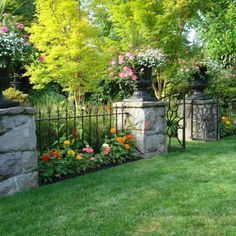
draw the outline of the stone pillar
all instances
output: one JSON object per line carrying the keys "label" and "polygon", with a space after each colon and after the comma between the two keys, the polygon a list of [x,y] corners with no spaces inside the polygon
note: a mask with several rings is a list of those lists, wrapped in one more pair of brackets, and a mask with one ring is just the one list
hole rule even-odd
{"label": "stone pillar", "polygon": [[[217,125],[218,119],[218,110],[216,101],[213,99],[188,99],[188,97],[185,101],[185,130],[186,140],[201,140],[205,141],[218,140],[218,123]],[[184,107],[183,102],[182,102],[179,107],[179,113],[183,114],[183,111]],[[183,119],[180,124],[181,126],[183,123]],[[181,137],[181,133],[177,134]]]}
{"label": "stone pillar", "polygon": [[124,128],[129,131],[135,136],[136,140],[136,154],[138,157],[145,158],[156,156],[163,153],[167,153],[167,143],[166,128],[165,109],[166,103],[157,101],[157,102],[150,101],[144,102],[128,102],[119,102],[112,105],[117,108],[117,112],[120,113],[124,112],[128,115],[118,115],[118,129],[122,129],[122,122]]}
{"label": "stone pillar", "polygon": [[13,107],[15,108],[0,109],[0,195],[9,195],[13,194],[17,192],[25,191],[38,186],[38,180],[36,143],[35,124],[34,116],[35,110],[31,108]]}

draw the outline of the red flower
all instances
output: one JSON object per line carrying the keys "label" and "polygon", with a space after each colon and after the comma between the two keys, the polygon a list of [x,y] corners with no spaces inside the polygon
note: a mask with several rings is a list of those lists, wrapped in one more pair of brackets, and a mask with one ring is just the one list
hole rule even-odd
{"label": "red flower", "polygon": [[45,154],[44,153],[41,157],[42,160],[46,162],[49,160],[49,156]]}
{"label": "red flower", "polygon": [[126,136],[126,140],[130,140],[134,139],[134,136],[130,135],[132,134],[127,134]]}

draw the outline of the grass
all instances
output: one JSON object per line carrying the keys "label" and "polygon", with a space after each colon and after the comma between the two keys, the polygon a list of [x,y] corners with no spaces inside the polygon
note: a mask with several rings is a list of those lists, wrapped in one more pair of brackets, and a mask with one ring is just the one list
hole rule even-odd
{"label": "grass", "polygon": [[228,236],[236,234],[236,135],[217,142],[203,143],[188,143],[186,152],[175,152],[155,158],[130,163],[61,182],[49,185],[27,192],[0,198],[0,235],[33,235],[92,235],[104,236],[109,235],[181,235],[211,235]]}

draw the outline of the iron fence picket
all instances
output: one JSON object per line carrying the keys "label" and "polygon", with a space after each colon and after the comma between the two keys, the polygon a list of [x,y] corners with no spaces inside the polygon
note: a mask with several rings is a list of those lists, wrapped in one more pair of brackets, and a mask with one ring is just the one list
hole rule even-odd
{"label": "iron fence picket", "polygon": [[[86,144],[88,142],[90,146],[93,143],[95,151],[98,151],[100,143],[101,145],[100,137],[104,138],[107,133],[105,133],[113,127],[118,127],[117,119],[120,114],[122,117],[122,130],[123,128],[123,116],[128,114],[122,110],[118,112],[117,108],[109,107],[102,107],[100,110],[97,106],[94,112],[92,107],[88,109],[88,112],[85,112],[85,108],[80,109],[74,105],[71,110],[67,105],[63,111],[57,107],[55,111],[55,117],[53,114],[52,110],[48,108],[46,115],[43,115],[42,111],[39,108],[35,119],[36,123],[37,143],[37,148],[40,153],[54,147],[58,148],[60,143],[63,136],[67,139],[69,139],[71,134],[75,141],[81,141],[82,144]],[[93,121],[95,126],[92,130]],[[45,134],[44,124],[47,131]],[[78,130],[80,130],[81,135],[78,134]],[[53,139],[55,135],[55,140]],[[72,134],[71,131],[71,127],[72,129]]]}

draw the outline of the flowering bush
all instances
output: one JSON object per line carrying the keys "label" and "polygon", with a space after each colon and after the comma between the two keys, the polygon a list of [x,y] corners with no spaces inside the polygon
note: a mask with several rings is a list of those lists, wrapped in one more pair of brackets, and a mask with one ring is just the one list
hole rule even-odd
{"label": "flowering bush", "polygon": [[25,33],[23,24],[15,22],[13,17],[7,14],[3,14],[2,16],[3,16],[2,22],[0,22],[0,65],[4,66],[5,67],[9,65],[10,62],[12,64],[17,63],[21,63],[26,62],[32,52],[32,48],[29,42],[28,41],[28,37]]}
{"label": "flowering bush", "polygon": [[126,79],[135,81],[139,77],[144,73],[146,68],[158,67],[163,64],[164,64],[165,60],[165,56],[164,55],[161,51],[156,49],[149,48],[145,50],[144,49],[138,52],[127,52],[124,54],[119,55],[118,58],[114,59],[109,62],[110,66],[109,70],[110,72],[110,76],[114,78],[121,79]]}
{"label": "flowering bush", "polygon": [[236,134],[236,114],[233,114],[233,113],[228,116],[227,115],[223,115],[221,118],[220,129],[220,136],[223,137]]}
{"label": "flowering bush", "polygon": [[198,58],[194,58],[189,60],[180,59],[178,60],[179,68],[178,72],[178,76],[183,77],[189,81],[191,82],[195,76],[196,77],[201,81],[205,81],[209,79],[209,77],[213,76],[218,73],[219,73],[220,69],[220,66],[215,62],[211,60],[207,59]]}
{"label": "flowering bush", "polygon": [[135,138],[130,134],[126,134],[126,132],[118,131],[113,127],[110,131],[111,138],[106,140],[102,146],[99,154],[94,154],[93,147],[87,146],[80,149],[73,148],[76,146],[73,141],[69,140],[64,140],[62,144],[62,148],[59,150],[51,150],[39,156],[39,177],[41,182],[53,181],[56,178],[60,178],[67,175],[77,174],[100,167],[105,165],[121,163],[126,162],[124,161],[135,159],[133,154],[134,150]]}

